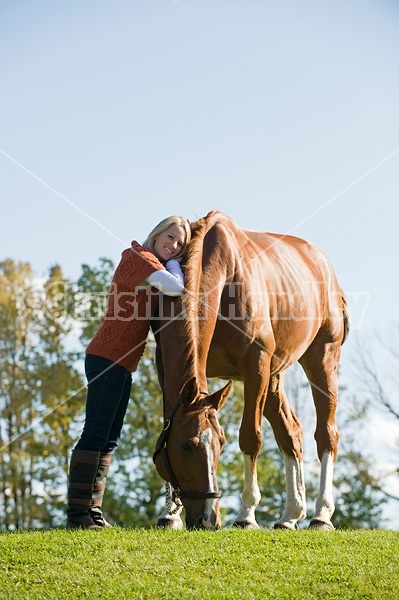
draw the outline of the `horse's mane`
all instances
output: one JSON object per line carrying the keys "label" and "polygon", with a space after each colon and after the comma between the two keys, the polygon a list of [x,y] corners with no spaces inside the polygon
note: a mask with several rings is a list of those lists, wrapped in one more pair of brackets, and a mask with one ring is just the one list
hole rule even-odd
{"label": "horse's mane", "polygon": [[185,263],[186,266],[185,271],[185,286],[187,290],[194,294],[198,291],[199,283],[200,267],[202,260],[203,244],[203,240],[207,230],[207,224],[205,218],[202,218],[191,224],[192,236],[188,248]]}
{"label": "horse's mane", "polygon": [[198,311],[199,293],[202,269],[203,244],[206,233],[214,226],[217,221],[224,217],[223,213],[215,210],[210,212],[204,217],[191,224],[192,236],[188,246],[185,262],[185,285],[186,289],[185,302],[185,311],[186,317],[184,321],[184,331],[186,339],[191,340],[195,347],[198,339]]}
{"label": "horse's mane", "polygon": [[204,217],[191,224],[192,236],[188,246],[185,263],[186,267],[185,272],[185,285],[187,290],[193,294],[198,293],[200,280],[203,251],[203,241],[206,234],[216,223],[227,216],[219,211],[215,210],[210,212]]}

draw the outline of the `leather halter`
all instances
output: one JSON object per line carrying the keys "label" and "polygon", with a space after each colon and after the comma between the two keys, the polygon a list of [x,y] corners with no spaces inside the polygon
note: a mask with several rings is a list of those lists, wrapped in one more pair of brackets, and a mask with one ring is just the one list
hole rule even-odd
{"label": "leather halter", "polygon": [[[164,462],[165,467],[168,473],[169,479],[171,484],[174,489],[173,499],[187,498],[200,499],[220,498],[222,494],[220,491],[210,492],[195,492],[185,491],[180,488],[171,466],[167,450],[167,443],[171,429],[172,422],[174,417],[175,416],[180,405],[180,400],[173,409],[169,419],[165,421],[164,427],[158,439],[153,457],[154,464],[159,453],[161,454]],[[200,392],[204,394],[208,392]]]}

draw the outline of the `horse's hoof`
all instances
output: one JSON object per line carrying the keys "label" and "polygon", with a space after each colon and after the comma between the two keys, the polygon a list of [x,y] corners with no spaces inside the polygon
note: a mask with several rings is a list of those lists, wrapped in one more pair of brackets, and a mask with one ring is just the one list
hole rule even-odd
{"label": "horse's hoof", "polygon": [[258,524],[255,522],[240,521],[236,521],[233,523],[233,527],[238,528],[249,530],[258,530],[259,528]]}
{"label": "horse's hoof", "polygon": [[289,530],[291,531],[299,529],[297,524],[295,522],[295,525],[293,526],[286,523],[278,523],[278,522],[274,524],[273,528],[276,529]]}
{"label": "horse's hoof", "polygon": [[316,519],[312,519],[310,522],[309,527],[310,530],[327,531],[332,531],[336,528],[330,523],[326,522]]}
{"label": "horse's hoof", "polygon": [[158,520],[155,527],[159,528],[175,530],[182,530],[184,527],[183,522],[179,519],[171,519],[163,518]]}

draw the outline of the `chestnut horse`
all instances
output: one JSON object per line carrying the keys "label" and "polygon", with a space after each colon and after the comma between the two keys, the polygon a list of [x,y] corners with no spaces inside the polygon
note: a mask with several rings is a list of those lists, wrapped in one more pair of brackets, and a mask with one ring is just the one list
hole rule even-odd
{"label": "chestnut horse", "polygon": [[[283,384],[284,370],[297,361],[301,364],[310,383],[317,416],[315,436],[321,467],[319,492],[310,528],[333,529],[331,518],[334,511],[333,493],[333,466],[337,453],[338,432],[335,417],[337,402],[337,373],[342,345],[349,329],[345,298],[329,261],[319,249],[296,237],[244,230],[220,211],[213,211],[193,224],[193,236],[188,249],[185,266],[186,292],[180,299],[161,295],[159,320],[154,328],[157,345],[157,369],[164,397],[165,426],[158,442],[154,458],[158,472],[175,490],[158,522],[159,526],[178,528],[183,526],[180,516],[180,498],[185,510],[186,527],[220,528],[219,493],[216,475],[219,456],[225,440],[217,415],[227,398],[233,380],[244,381],[244,406],[239,435],[239,445],[244,457],[244,484],[241,509],[233,525],[257,529],[255,511],[260,499],[256,465],[262,442],[261,423],[263,414],[270,423],[277,443],[284,457],[286,474],[286,509],[274,527],[293,529],[306,515],[306,507],[301,426],[285,395]],[[207,390],[207,377],[230,380],[224,388],[210,395]]]}

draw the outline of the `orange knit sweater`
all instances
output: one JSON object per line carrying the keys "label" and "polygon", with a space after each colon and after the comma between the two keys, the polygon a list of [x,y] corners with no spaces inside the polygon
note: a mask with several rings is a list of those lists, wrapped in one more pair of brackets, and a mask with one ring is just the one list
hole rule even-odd
{"label": "orange knit sweater", "polygon": [[141,282],[152,273],[165,268],[152,252],[133,241],[130,248],[123,251],[121,260],[115,271],[111,285],[106,314],[103,316],[101,326],[87,347],[86,354],[92,354],[104,357],[124,367],[131,372],[134,372],[143,353],[150,326],[150,320],[158,304],[159,292],[148,285],[139,287]]}

